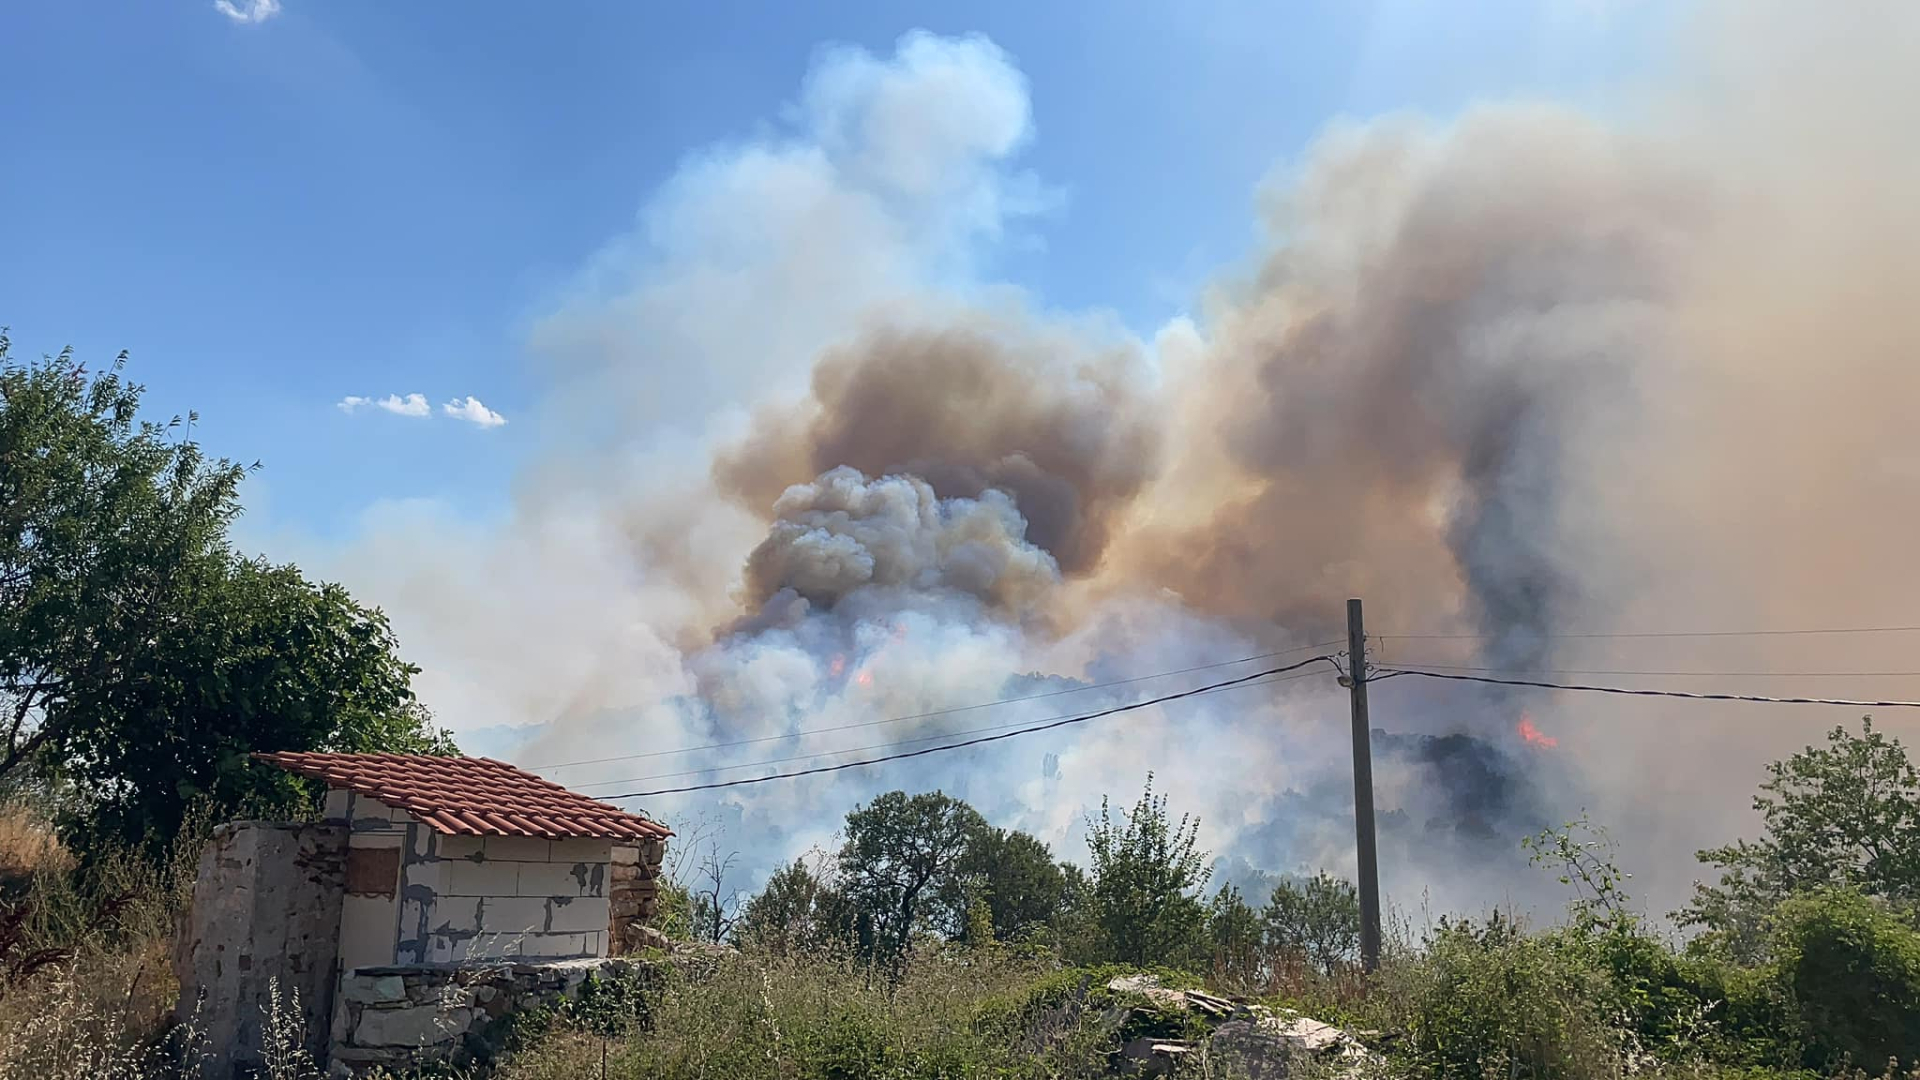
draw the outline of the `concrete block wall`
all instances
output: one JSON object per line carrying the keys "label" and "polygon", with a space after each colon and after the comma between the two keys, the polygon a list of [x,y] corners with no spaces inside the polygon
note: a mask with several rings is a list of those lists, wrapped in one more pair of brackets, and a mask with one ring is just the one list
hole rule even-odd
{"label": "concrete block wall", "polygon": [[330,792],[326,814],[349,827],[349,845],[361,849],[389,848],[399,852],[390,893],[348,894],[343,913],[341,963],[343,969],[415,964],[448,964],[505,959],[540,961],[605,956],[609,953],[611,841],[588,839],[549,840],[526,837],[444,836],[410,815],[370,798],[338,790]]}
{"label": "concrete block wall", "polygon": [[436,836],[435,853],[442,873],[433,905],[425,960],[436,963],[455,963],[470,959],[550,959],[606,955],[610,922],[608,879],[613,844],[607,840],[578,839],[550,841],[533,838]]}

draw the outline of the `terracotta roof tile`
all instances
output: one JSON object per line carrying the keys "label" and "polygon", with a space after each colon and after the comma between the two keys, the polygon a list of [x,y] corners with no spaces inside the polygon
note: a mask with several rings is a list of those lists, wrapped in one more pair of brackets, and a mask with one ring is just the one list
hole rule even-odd
{"label": "terracotta roof tile", "polygon": [[669,828],[572,791],[530,773],[494,759],[395,754],[283,752],[252,755],[257,759],[403,809],[441,832],[470,835],[511,835],[550,838],[660,839],[673,835]]}

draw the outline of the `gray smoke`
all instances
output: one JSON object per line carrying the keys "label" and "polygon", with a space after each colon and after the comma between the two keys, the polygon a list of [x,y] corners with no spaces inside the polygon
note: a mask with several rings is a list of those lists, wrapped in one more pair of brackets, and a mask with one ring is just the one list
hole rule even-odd
{"label": "gray smoke", "polygon": [[[1920,475],[1906,416],[1920,386],[1920,316],[1905,294],[1920,276],[1920,151],[1908,139],[1920,16],[1907,6],[1862,7],[1852,23],[1790,7],[1711,5],[1674,45],[1680,68],[1643,89],[1650,116],[1604,121],[1548,105],[1482,105],[1442,125],[1401,118],[1333,127],[1265,193],[1265,247],[1149,342],[956,281],[978,247],[1019,224],[1027,185],[1008,163],[1031,134],[1024,84],[1006,56],[981,39],[908,38],[894,58],[832,53],[808,83],[797,130],[701,160],[674,184],[632,246],[656,252],[621,295],[556,314],[538,341],[568,356],[565,402],[626,399],[651,371],[733,372],[752,389],[738,411],[704,412],[672,441],[652,430],[569,451],[528,484],[514,524],[502,530],[378,529],[355,583],[390,609],[443,716],[507,704],[534,732],[516,757],[531,764],[657,753],[554,771],[559,780],[607,795],[805,768],[963,731],[1078,712],[1206,681],[1202,672],[953,714],[951,707],[1135,677],[1338,638],[1347,597],[1365,597],[1379,661],[1531,670],[1853,670],[1912,667],[1899,639],[1564,639],[1565,632],[1911,624],[1920,596],[1905,566]],[[1656,912],[1678,901],[1693,873],[1690,851],[1738,835],[1759,767],[1845,715],[1464,689],[1403,678],[1375,691],[1385,886],[1403,905],[1468,906],[1537,896],[1517,865],[1516,837],[1586,809],[1615,828]],[[1145,778],[1204,818],[1203,841],[1246,876],[1352,865],[1344,695],[1317,674],[949,755],[746,788],[645,800],[652,813],[724,817],[748,880],[831,834],[844,810],[880,790],[940,786],[1074,854],[1084,813]],[[1609,677],[1639,685],[1920,695],[1916,680],[1808,686],[1729,675]],[[1558,745],[1527,742],[1515,728],[1528,714]]]}
{"label": "gray smoke", "polygon": [[1031,321],[975,311],[958,321],[935,326],[879,325],[824,353],[813,371],[811,395],[797,406],[767,410],[750,440],[722,454],[714,472],[723,489],[753,512],[763,512],[785,488],[837,467],[852,467],[873,476],[910,474],[944,498],[979,499],[994,491],[1011,499],[1025,519],[1027,535],[1069,573],[1086,574],[1098,566],[1114,515],[1124,509],[1154,473],[1159,441],[1137,348],[1124,343],[1107,346],[1066,330],[1032,325]]}

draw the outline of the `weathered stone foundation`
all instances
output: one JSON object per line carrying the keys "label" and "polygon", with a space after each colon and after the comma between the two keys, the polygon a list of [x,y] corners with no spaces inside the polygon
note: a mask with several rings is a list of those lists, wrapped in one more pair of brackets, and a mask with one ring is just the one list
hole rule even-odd
{"label": "weathered stone foundation", "polygon": [[576,999],[590,978],[607,980],[637,977],[654,969],[646,962],[615,959],[587,959],[546,963],[487,966],[412,966],[364,968],[342,974],[336,997],[328,1061],[331,1076],[349,1077],[379,1065],[395,1071],[435,1064],[461,1065],[492,1060],[513,1014]]}

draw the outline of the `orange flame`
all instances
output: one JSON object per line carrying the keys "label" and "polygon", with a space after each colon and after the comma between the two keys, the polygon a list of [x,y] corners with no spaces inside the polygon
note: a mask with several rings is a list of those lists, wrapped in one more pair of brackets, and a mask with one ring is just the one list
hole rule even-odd
{"label": "orange flame", "polygon": [[1527,743],[1544,748],[1557,747],[1557,738],[1547,735],[1539,730],[1528,716],[1523,715],[1519,721],[1517,727],[1518,733]]}
{"label": "orange flame", "polygon": [[842,674],[846,666],[846,658],[844,654],[840,654],[833,657],[830,662],[829,667],[829,677],[836,678]]}
{"label": "orange flame", "polygon": [[873,677],[871,671],[861,671],[856,677],[856,682],[863,687],[868,687],[872,685],[873,681]]}

